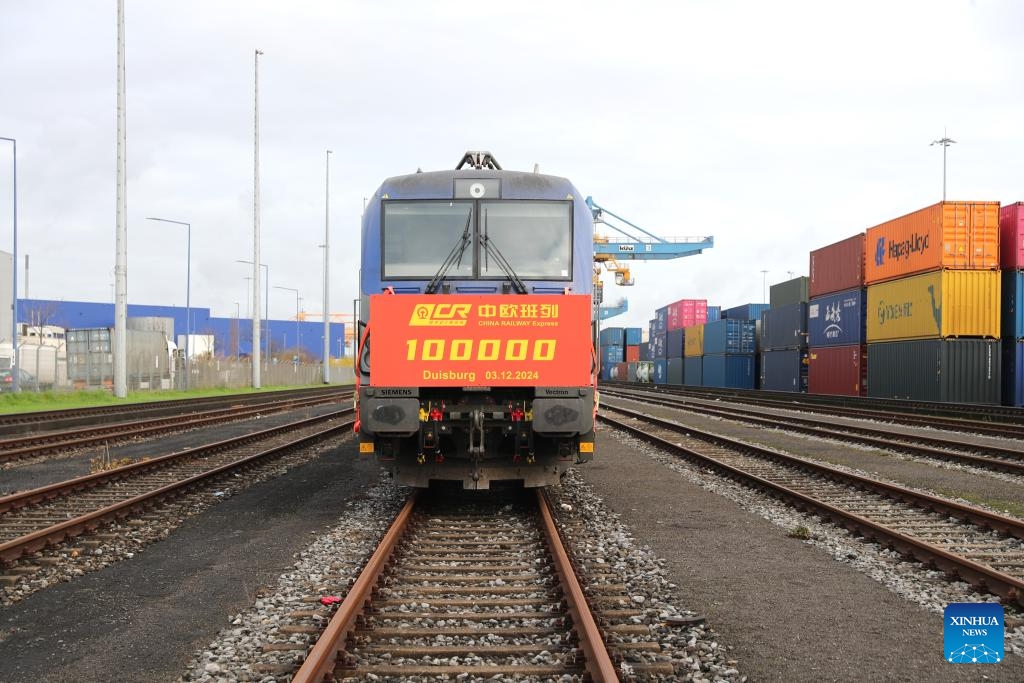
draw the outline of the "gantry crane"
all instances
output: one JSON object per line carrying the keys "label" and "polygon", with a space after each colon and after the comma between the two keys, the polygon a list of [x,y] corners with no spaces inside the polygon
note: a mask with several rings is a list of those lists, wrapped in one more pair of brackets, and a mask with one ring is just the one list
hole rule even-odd
{"label": "gantry crane", "polygon": [[[615,283],[622,286],[632,286],[634,282],[628,261],[641,260],[664,260],[699,254],[705,249],[713,247],[714,241],[713,236],[661,238],[599,205],[588,195],[586,202],[592,213],[595,225],[594,246],[594,282],[595,300],[600,304],[603,299],[603,284],[600,279],[602,268],[614,273]],[[628,308],[628,302],[622,298],[615,306],[600,310],[600,319],[605,319],[625,312]],[[597,224],[604,224],[622,236],[599,235],[597,231]],[[606,215],[642,234],[638,235],[608,221]]]}

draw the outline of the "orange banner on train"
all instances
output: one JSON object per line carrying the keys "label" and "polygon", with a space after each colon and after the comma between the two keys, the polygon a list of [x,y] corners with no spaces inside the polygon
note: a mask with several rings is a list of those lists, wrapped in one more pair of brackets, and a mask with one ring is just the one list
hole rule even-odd
{"label": "orange banner on train", "polygon": [[486,386],[588,386],[591,381],[592,353],[591,330],[591,298],[585,295],[371,295],[370,302],[371,385],[415,387]]}

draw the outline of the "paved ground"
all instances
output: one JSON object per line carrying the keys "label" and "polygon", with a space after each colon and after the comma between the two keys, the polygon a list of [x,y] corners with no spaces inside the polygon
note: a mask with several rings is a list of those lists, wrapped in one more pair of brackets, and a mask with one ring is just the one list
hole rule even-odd
{"label": "paved ground", "polygon": [[307,547],[312,532],[332,525],[347,500],[378,479],[378,468],[372,460],[357,460],[351,439],[346,444],[280,478],[264,482],[192,518],[166,540],[150,546],[133,559],[40,592],[21,603],[0,610],[0,681],[94,682],[107,681],[172,681],[184,672],[194,650],[211,641],[229,616],[250,605],[257,585],[272,584],[293,562],[292,554]]}
{"label": "paved ground", "polygon": [[1024,681],[1024,659],[1012,657],[1001,664],[985,666],[952,665],[943,661],[943,618],[902,599],[877,582],[796,539],[788,538],[785,530],[747,512],[729,500],[699,488],[681,476],[602,431],[595,461],[583,468],[584,476],[607,506],[622,515],[622,520],[666,562],[671,579],[680,587],[682,606],[705,614],[724,644],[735,647],[731,654],[751,681],[968,681],[973,680]]}

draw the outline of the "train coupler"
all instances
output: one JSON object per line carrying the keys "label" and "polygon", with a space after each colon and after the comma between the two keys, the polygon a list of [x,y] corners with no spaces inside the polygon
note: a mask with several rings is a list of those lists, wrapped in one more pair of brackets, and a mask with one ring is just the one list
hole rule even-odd
{"label": "train coupler", "polygon": [[525,454],[527,464],[534,464],[535,460],[532,423],[532,411],[527,410],[525,403],[521,406],[509,404],[509,411],[512,423],[514,442],[514,451],[513,464],[519,464]]}

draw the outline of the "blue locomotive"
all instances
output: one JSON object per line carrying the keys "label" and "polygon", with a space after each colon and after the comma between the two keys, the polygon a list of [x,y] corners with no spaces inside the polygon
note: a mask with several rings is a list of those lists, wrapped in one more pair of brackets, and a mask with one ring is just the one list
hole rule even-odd
{"label": "blue locomotive", "polygon": [[535,487],[555,484],[570,465],[593,458],[597,360],[594,342],[592,214],[583,197],[567,179],[543,174],[503,170],[489,152],[467,152],[454,170],[415,173],[386,179],[366,207],[362,223],[359,335],[356,374],[360,453],[373,455],[403,484],[426,488],[433,482],[458,482],[466,489],[487,489],[498,483]]}

